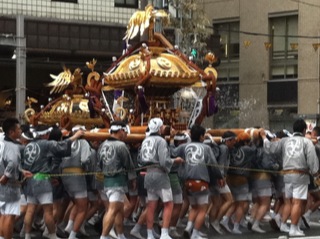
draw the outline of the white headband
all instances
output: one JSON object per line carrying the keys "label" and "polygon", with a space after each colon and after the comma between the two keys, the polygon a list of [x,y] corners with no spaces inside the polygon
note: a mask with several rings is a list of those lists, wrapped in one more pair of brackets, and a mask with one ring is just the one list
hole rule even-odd
{"label": "white headband", "polygon": [[45,130],[39,131],[33,130],[32,133],[34,138],[39,138],[37,137],[45,135],[51,132],[53,128],[51,127]]}
{"label": "white headband", "polygon": [[294,135],[292,134],[288,131],[289,130],[284,129],[283,128],[283,133],[289,137],[292,137]]}
{"label": "white headband", "polygon": [[[29,137],[25,134],[25,133],[24,131],[21,135],[24,139],[31,141],[34,139]],[[32,134],[33,134],[33,133],[32,132]]]}
{"label": "white headband", "polygon": [[81,125],[76,125],[78,126],[74,126],[72,129],[73,134],[74,133],[80,130],[86,131],[84,130],[86,130],[85,126]]}
{"label": "white headband", "polygon": [[129,134],[130,134],[130,129],[128,125],[124,126],[120,125],[112,125],[110,128],[109,132],[114,131],[115,131],[115,132],[120,130],[122,129]]}
{"label": "white headband", "polygon": [[124,131],[128,134],[130,134],[131,133],[130,128],[127,124],[126,127],[125,126]]}
{"label": "white headband", "polygon": [[272,133],[268,130],[265,130],[266,135],[270,138],[276,138],[276,135]]}
{"label": "white headband", "polygon": [[181,141],[187,140],[188,138],[189,137],[185,134],[181,134],[183,135],[176,135],[174,136],[174,140]]}
{"label": "white headband", "polygon": [[234,139],[237,137],[235,136],[229,136],[231,137],[223,138],[222,137],[223,142]]}

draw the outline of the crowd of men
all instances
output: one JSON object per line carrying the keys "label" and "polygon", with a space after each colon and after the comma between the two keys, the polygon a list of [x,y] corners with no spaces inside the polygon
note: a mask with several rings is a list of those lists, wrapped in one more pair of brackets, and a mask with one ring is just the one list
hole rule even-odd
{"label": "crowd of men", "polygon": [[[97,225],[101,220],[100,239],[133,237],[143,239],[146,234],[148,239],[167,239],[184,237],[188,239],[201,239],[209,237],[202,232],[204,225],[220,234],[228,233],[241,234],[243,226],[257,233],[266,233],[261,227],[262,219],[272,211],[270,223],[273,229],[287,233],[291,236],[305,236],[302,227],[310,227],[310,215],[320,206],[319,173],[320,147],[317,143],[317,138],[320,134],[320,128],[316,127],[307,134],[307,126],[304,120],[298,118],[293,125],[293,135],[286,131],[280,131],[274,134],[260,127],[257,138],[246,132],[237,135],[231,131],[225,131],[220,142],[216,143],[201,125],[194,125],[190,130],[183,132],[176,132],[171,128],[169,137],[163,137],[166,127],[160,118],[154,118],[149,121],[145,139],[141,142],[126,144],[126,138],[130,128],[123,122],[113,121],[110,127],[110,137],[103,142],[86,140],[82,137],[86,129],[82,126],[75,126],[69,134],[63,134],[59,127],[21,125],[16,118],[8,118],[2,123],[3,137],[0,141],[0,239],[11,239],[15,230],[19,230],[20,238],[31,239],[34,228],[43,231],[42,236],[50,239],[63,238],[76,239],[79,234],[90,237],[84,228],[89,223]],[[124,234],[124,227],[134,220],[129,236]],[[177,228],[185,220],[183,235],[179,234]],[[145,227],[147,233],[142,233]],[[160,227],[160,231],[153,228]]]}

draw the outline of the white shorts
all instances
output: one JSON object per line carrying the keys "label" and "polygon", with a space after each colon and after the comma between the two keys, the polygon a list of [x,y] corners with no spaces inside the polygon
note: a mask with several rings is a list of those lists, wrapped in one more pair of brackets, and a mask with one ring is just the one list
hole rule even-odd
{"label": "white shorts", "polygon": [[47,193],[42,193],[36,196],[31,196],[27,195],[27,203],[30,204],[38,204],[42,205],[47,204],[52,204],[53,202],[53,196],[52,192],[45,192]]}
{"label": "white shorts", "polygon": [[20,214],[20,200],[18,200],[14,202],[6,202],[0,201],[0,214],[3,215],[14,215],[19,216]]}
{"label": "white shorts", "polygon": [[209,194],[203,194],[201,195],[194,195],[188,196],[189,201],[190,205],[201,205],[208,204],[209,200]]}
{"label": "white shorts", "polygon": [[173,201],[173,197],[171,188],[167,189],[155,190],[148,190],[147,193],[147,197],[148,201],[155,201],[159,200],[159,197],[164,203],[166,202]]}
{"label": "white shorts", "polygon": [[308,185],[302,184],[285,183],[285,197],[287,198],[291,198],[305,200],[307,199],[308,191]]}
{"label": "white shorts", "polygon": [[87,198],[88,194],[87,195],[87,191],[79,191],[77,192],[67,192],[70,197],[73,198],[78,199]]}
{"label": "white shorts", "polygon": [[110,202],[120,202],[124,203],[125,197],[126,197],[125,192],[126,194],[126,189],[124,188],[118,187],[120,188],[105,188],[104,190],[106,197],[107,195],[107,200]]}

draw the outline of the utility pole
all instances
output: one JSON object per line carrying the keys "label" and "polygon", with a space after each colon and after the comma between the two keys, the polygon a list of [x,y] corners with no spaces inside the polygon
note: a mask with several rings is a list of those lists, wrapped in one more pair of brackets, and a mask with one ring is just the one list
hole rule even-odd
{"label": "utility pole", "polygon": [[16,19],[16,74],[16,116],[19,120],[23,120],[23,114],[25,110],[26,90],[26,40],[24,36],[24,18],[22,15],[18,15]]}

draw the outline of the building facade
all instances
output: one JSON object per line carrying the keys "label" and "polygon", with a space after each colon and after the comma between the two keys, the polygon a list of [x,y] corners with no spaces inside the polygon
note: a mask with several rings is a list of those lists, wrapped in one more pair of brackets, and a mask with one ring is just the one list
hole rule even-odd
{"label": "building facade", "polygon": [[215,127],[249,127],[260,126],[275,130],[286,128],[292,131],[292,123],[296,117],[304,117],[308,123],[313,125],[317,122],[319,115],[320,82],[319,73],[320,6],[319,1],[315,0],[306,1],[284,0],[280,1],[276,0],[263,1],[249,0],[211,0],[203,3],[208,16],[212,21],[213,37],[220,47],[213,50],[221,58],[221,63],[218,68],[218,85],[220,89],[220,113],[214,117]]}

